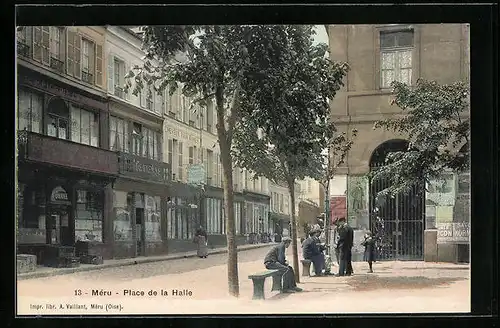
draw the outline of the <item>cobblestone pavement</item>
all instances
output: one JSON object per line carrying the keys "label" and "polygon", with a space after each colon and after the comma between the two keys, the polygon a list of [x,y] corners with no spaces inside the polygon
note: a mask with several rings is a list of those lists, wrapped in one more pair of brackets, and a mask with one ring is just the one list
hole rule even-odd
{"label": "cobblestone pavement", "polygon": [[[263,258],[268,248],[260,248],[239,253],[240,298],[236,300],[227,294],[227,277],[226,254],[213,255],[206,259],[192,258],[134,265],[46,278],[18,281],[18,313],[45,314],[110,314],[114,313],[129,314],[219,314],[242,313],[347,313],[470,312],[469,266],[463,265],[416,262],[378,262],[374,264],[374,273],[368,274],[366,262],[354,263],[355,274],[350,277],[301,277],[302,293],[288,294],[271,293],[271,279],[266,280],[266,300],[252,301],[252,283],[247,276],[263,269]],[[45,306],[38,310],[30,309],[30,304],[44,305],[49,302],[54,303],[57,309],[50,310]],[[90,304],[116,305],[116,309],[91,309]],[[124,290],[144,291],[145,296],[124,296]],[[109,296],[92,296],[92,290],[111,291]],[[87,306],[87,309],[66,309],[66,303]],[[156,291],[157,295],[148,296],[149,290]],[[82,295],[75,297],[75,291],[81,290]],[[291,259],[291,249],[287,256]],[[161,295],[164,290],[169,295]]]}

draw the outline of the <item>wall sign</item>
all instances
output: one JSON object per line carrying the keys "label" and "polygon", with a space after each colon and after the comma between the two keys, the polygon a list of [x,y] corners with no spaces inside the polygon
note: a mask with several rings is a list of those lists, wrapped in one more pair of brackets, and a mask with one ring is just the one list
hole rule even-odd
{"label": "wall sign", "polygon": [[53,190],[50,198],[52,202],[68,202],[69,200],[67,192],[60,186],[58,186],[53,189]]}
{"label": "wall sign", "polygon": [[59,96],[73,102],[78,103],[84,104],[90,107],[107,110],[107,105],[103,102],[84,96],[69,90],[50,83],[45,80],[31,78],[20,74],[18,78],[19,83],[34,87],[48,92],[49,93]]}
{"label": "wall sign", "polygon": [[171,172],[169,164],[125,153],[119,153],[119,173],[123,175],[134,177],[146,180],[161,182],[165,182],[170,180],[170,174]]}
{"label": "wall sign", "polygon": [[470,235],[470,222],[454,222],[452,223],[437,223],[437,244],[468,244]]}

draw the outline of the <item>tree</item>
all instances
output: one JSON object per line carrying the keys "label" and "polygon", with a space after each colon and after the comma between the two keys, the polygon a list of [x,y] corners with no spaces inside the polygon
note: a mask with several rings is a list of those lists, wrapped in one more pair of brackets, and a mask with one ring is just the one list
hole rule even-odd
{"label": "tree", "polygon": [[250,169],[257,176],[263,176],[276,183],[285,181],[291,198],[291,214],[293,265],[297,282],[299,282],[299,270],[297,248],[297,226],[295,216],[295,181],[307,176],[316,177],[320,174],[324,160],[323,151],[331,140],[336,140],[337,130],[329,119],[330,111],[328,100],[333,98],[343,84],[342,80],[348,69],[347,63],[334,63],[326,55],[328,47],[324,44],[313,45],[313,37],[314,31],[312,26],[285,26],[280,41],[283,45],[280,49],[280,60],[266,70],[266,77],[249,80],[245,87],[240,100],[241,110],[249,115],[237,122],[234,137],[233,153],[238,165]]}
{"label": "tree", "polygon": [[470,89],[463,81],[447,85],[441,85],[434,81],[427,81],[419,79],[414,87],[398,82],[393,82],[394,97],[390,104],[400,107],[403,111],[402,116],[376,122],[375,128],[382,128],[396,132],[409,137],[409,150],[392,152],[387,155],[385,165],[369,174],[372,179],[386,179],[390,182],[389,186],[379,193],[377,197],[389,196],[408,191],[414,186],[419,190],[425,190],[426,183],[433,179],[439,178],[446,169],[460,172],[468,168],[469,162],[469,151],[467,146],[458,151],[458,147],[469,144],[470,130],[470,122],[467,114],[470,108]]}
{"label": "tree", "polygon": [[[202,106],[210,106],[214,104],[217,118],[216,129],[220,148],[223,173],[224,203],[228,250],[228,282],[230,295],[239,296],[239,289],[233,199],[233,178],[232,173],[233,161],[233,141],[236,125],[243,126],[241,122],[250,122],[254,119],[259,119],[257,126],[274,125],[278,119],[286,115],[284,109],[280,108],[281,112],[274,112],[276,108],[241,106],[241,98],[264,101],[274,86],[279,87],[281,82],[275,77],[284,75],[282,72],[289,67],[290,47],[303,54],[300,27],[281,25],[223,26],[199,25],[201,26],[185,25],[181,26],[144,26],[143,48],[147,52],[143,66],[136,66],[128,73],[126,88],[132,88],[136,95],[145,85],[152,86],[159,94],[167,87],[171,95],[178,87],[182,87],[182,93],[186,96],[195,98],[193,102]],[[337,83],[326,76],[322,87],[334,92]],[[281,123],[278,127],[273,127],[273,131],[280,131],[284,141],[288,132],[293,134],[293,130],[284,129]],[[266,85],[266,95],[261,92],[258,85]],[[314,115],[304,117],[305,122]],[[338,70],[337,75],[343,75],[343,71]]]}

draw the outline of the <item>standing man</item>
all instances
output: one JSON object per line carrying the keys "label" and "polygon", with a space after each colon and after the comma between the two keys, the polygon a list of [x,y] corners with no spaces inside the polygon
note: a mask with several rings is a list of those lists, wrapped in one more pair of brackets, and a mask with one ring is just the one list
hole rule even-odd
{"label": "standing man", "polygon": [[281,242],[281,243],[271,248],[265,257],[264,262],[265,267],[270,270],[280,270],[283,272],[282,279],[282,285],[283,287],[282,292],[287,293],[291,293],[303,291],[296,284],[293,268],[289,266],[285,256],[286,249],[291,245],[292,239],[288,237],[284,237]]}
{"label": "standing man", "polygon": [[352,275],[353,271],[352,266],[352,252],[354,232],[352,228],[346,223],[345,217],[341,217],[338,221],[338,230],[339,238],[337,242],[337,247],[339,251],[339,256],[340,260],[339,267],[339,276]]}

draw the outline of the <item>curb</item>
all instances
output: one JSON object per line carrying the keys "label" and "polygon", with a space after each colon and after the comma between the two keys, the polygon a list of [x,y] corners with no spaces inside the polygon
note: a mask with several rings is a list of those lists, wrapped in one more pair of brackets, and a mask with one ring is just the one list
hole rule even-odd
{"label": "curb", "polygon": [[[143,258],[139,259],[135,258],[128,259],[126,262],[118,263],[105,264],[93,266],[72,268],[63,268],[59,271],[37,272],[22,273],[17,275],[17,281],[48,277],[70,274],[74,273],[101,270],[112,268],[128,266],[139,264],[151,263],[197,257],[196,252],[191,253],[185,253],[175,254],[162,258]],[[239,252],[276,245],[278,243],[268,243],[264,244],[252,245],[236,250]],[[215,249],[207,251],[209,255],[223,254],[227,253],[227,249]]]}

